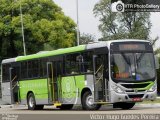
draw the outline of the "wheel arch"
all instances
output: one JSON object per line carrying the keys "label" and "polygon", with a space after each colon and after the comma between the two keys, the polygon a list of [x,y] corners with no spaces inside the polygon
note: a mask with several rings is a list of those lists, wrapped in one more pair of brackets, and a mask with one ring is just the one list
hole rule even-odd
{"label": "wheel arch", "polygon": [[[33,91],[28,91],[26,97],[27,103],[28,101],[28,96],[31,92],[34,96],[35,98],[35,95]],[[36,98],[35,99],[36,101]]]}
{"label": "wheel arch", "polygon": [[81,101],[82,103],[82,98],[84,94],[86,91],[90,91],[91,93],[91,89],[88,87],[86,87],[82,89],[81,94]]}

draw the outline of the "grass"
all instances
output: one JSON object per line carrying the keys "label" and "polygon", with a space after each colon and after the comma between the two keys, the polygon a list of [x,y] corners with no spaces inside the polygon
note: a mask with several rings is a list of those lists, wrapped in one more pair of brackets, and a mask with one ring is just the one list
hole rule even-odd
{"label": "grass", "polygon": [[160,98],[157,98],[157,99],[153,101],[145,100],[142,102],[137,103],[139,104],[149,104],[160,103]]}

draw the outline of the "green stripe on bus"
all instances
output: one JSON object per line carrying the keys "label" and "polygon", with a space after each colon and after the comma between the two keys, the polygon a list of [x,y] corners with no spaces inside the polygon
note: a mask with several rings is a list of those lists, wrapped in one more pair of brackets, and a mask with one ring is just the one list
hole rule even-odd
{"label": "green stripe on bus", "polygon": [[47,57],[57,55],[68,53],[76,52],[85,50],[85,45],[80,45],[80,46],[68,48],[60,49],[52,51],[45,51],[47,52],[44,51],[43,53],[39,53],[31,55],[24,56],[20,56],[16,58],[16,61],[21,61],[34,59],[39,58]]}
{"label": "green stripe on bus", "polygon": [[152,81],[148,81],[150,82],[144,82],[134,83],[138,85],[138,84],[142,84],[149,83],[149,85],[143,88],[136,88],[136,90],[149,90],[154,84],[154,82]]}

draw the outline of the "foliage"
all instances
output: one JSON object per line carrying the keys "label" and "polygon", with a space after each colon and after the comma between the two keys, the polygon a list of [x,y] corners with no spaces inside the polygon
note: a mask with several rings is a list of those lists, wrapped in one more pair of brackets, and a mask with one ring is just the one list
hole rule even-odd
{"label": "foliage", "polygon": [[158,48],[154,51],[156,55],[159,54],[160,54],[160,48]]}
{"label": "foliage", "polygon": [[151,23],[149,17],[150,19],[150,13],[148,12],[133,12],[115,13],[111,12],[111,1],[109,0],[101,0],[95,5],[94,10],[93,10],[96,17],[99,17],[99,21],[101,22],[99,26],[99,29],[102,33],[103,37],[101,40],[125,39],[129,39],[127,38],[134,39],[143,39],[148,40],[150,39],[149,32],[150,34]]}
{"label": "foliage", "polygon": [[59,7],[51,0],[1,0],[0,3],[0,53],[1,57],[5,58],[14,57],[18,55],[23,55],[23,51],[22,34],[21,30],[20,9],[20,3],[22,7],[23,19],[24,27],[24,31],[26,46],[27,54],[31,54],[40,51],[44,50],[44,48],[47,49],[46,46],[51,46],[53,50],[59,48],[63,47],[67,47],[74,46],[75,42],[75,34],[76,36],[75,28],[75,24],[72,19],[68,18],[70,17],[65,16],[60,7]]}
{"label": "foliage", "polygon": [[83,44],[88,44],[90,42],[94,42],[95,41],[95,37],[93,35],[89,34],[87,34],[83,33],[80,37],[80,45]]}

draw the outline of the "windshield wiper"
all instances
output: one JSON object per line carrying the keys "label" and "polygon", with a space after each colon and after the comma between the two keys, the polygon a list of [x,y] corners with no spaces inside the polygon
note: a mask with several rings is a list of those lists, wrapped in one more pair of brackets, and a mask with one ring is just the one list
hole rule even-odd
{"label": "windshield wiper", "polygon": [[[137,63],[142,59],[145,53],[144,51],[143,54],[142,52],[140,56],[136,61]],[[136,54],[136,56],[137,56],[137,55]]]}
{"label": "windshield wiper", "polygon": [[127,59],[124,53],[121,53],[123,57],[128,65],[131,65],[130,60]]}

